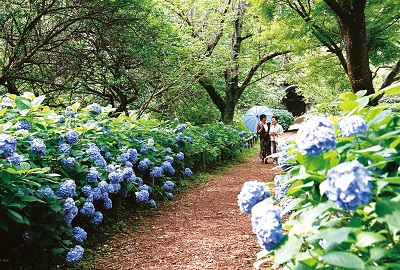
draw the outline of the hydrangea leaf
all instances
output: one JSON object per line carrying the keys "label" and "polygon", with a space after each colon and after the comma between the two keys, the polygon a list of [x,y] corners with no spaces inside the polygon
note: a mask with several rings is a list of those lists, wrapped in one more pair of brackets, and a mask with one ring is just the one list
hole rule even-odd
{"label": "hydrangea leaf", "polygon": [[358,234],[357,237],[355,245],[358,247],[366,247],[370,246],[375,243],[376,243],[387,240],[386,239],[386,237],[378,233],[370,232],[362,232]]}
{"label": "hydrangea leaf", "polygon": [[400,203],[392,201],[378,201],[376,204],[376,213],[380,222],[384,222],[388,224],[390,231],[395,235],[398,231],[400,227]]}
{"label": "hydrangea leaf", "polygon": [[274,263],[277,264],[281,264],[290,260],[294,255],[298,253],[301,247],[302,243],[302,239],[296,236],[293,236],[289,237],[285,236],[282,240],[277,249],[275,249],[275,258]]}
{"label": "hydrangea leaf", "polygon": [[324,245],[323,246],[326,251],[328,251],[336,247],[341,244],[341,243],[350,241],[349,238],[349,234],[350,234],[354,232],[359,229],[356,227],[343,227],[341,228],[330,228],[322,230],[319,231],[319,233],[312,237],[310,237],[310,241],[312,239],[324,239],[325,241]]}
{"label": "hydrangea leaf", "polygon": [[332,265],[346,269],[357,269],[361,270],[365,269],[365,266],[363,261],[357,256],[353,254],[345,252],[338,251],[335,251],[324,254],[322,257],[324,261]]}
{"label": "hydrangea leaf", "polygon": [[347,92],[340,94],[339,98],[342,100],[346,101],[351,100],[355,100],[357,99],[357,95],[353,94],[355,93],[350,92]]}
{"label": "hydrangea leaf", "polygon": [[356,108],[358,107],[359,103],[355,101],[351,100],[348,100],[344,102],[340,105],[340,108],[344,111],[351,111]]}
{"label": "hydrangea leaf", "polygon": [[369,260],[371,261],[375,261],[379,260],[383,257],[388,255],[388,250],[384,248],[378,247],[376,248],[372,248],[368,251],[370,251],[370,256]]}
{"label": "hydrangea leaf", "polygon": [[42,96],[34,97],[32,101],[32,105],[35,106],[39,106],[44,101],[45,97],[43,94]]}

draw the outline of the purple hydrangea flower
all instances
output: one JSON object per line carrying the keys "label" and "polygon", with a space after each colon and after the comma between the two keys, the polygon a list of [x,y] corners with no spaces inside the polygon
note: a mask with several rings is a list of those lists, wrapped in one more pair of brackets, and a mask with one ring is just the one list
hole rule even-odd
{"label": "purple hydrangea flower", "polygon": [[261,247],[269,251],[273,250],[276,245],[281,241],[283,237],[282,228],[282,224],[280,215],[281,211],[281,208],[270,204],[265,200],[253,206],[251,211],[252,215],[251,219],[252,221],[252,228],[253,232],[257,235],[258,241]]}
{"label": "purple hydrangea flower", "polygon": [[262,201],[270,196],[270,192],[268,187],[267,187],[265,183],[254,180],[255,181],[251,181],[245,182],[239,195],[237,196],[238,200],[238,205],[241,211],[244,213],[250,214],[251,213],[251,209],[258,203]]}
{"label": "purple hydrangea flower", "polygon": [[340,120],[338,124],[343,136],[348,137],[354,135],[360,134],[362,135],[366,134],[367,129],[367,125],[366,122],[361,116],[357,115],[352,115],[354,116],[348,116],[344,117]]}
{"label": "purple hydrangea flower", "polygon": [[72,237],[71,239],[74,243],[81,244],[87,239],[87,233],[81,227],[77,226],[78,227],[74,227],[68,230],[67,233],[68,235],[72,235]]}
{"label": "purple hydrangea flower", "polygon": [[68,264],[73,265],[74,265],[81,261],[84,253],[84,249],[79,245],[74,246],[76,247],[70,249],[66,256],[66,260]]}
{"label": "purple hydrangea flower", "polygon": [[35,138],[31,143],[31,151],[41,157],[45,155],[46,153],[46,146],[42,140]]}
{"label": "purple hydrangea flower", "polygon": [[93,225],[98,225],[102,222],[103,218],[103,214],[101,212],[97,211],[97,213],[96,211],[93,217],[90,221]]}
{"label": "purple hydrangea flower", "polygon": [[69,179],[59,184],[59,188],[56,192],[56,195],[62,198],[71,198],[75,196],[76,189],[76,185],[74,180]]}
{"label": "purple hydrangea flower", "polygon": [[64,139],[66,143],[70,144],[74,144],[78,142],[79,138],[79,136],[78,132],[74,130],[72,130],[68,131],[64,136]]}
{"label": "purple hydrangea flower", "polygon": [[163,173],[164,172],[162,168],[160,167],[154,167],[152,171],[150,173],[150,177],[155,178],[160,177]]}
{"label": "purple hydrangea flower", "polygon": [[10,157],[16,152],[16,139],[13,137],[7,134],[0,134],[0,151],[3,151],[3,154],[5,158]]}
{"label": "purple hydrangea flower", "polygon": [[314,156],[319,154],[324,151],[328,151],[332,149],[336,146],[336,137],[333,123],[328,119],[324,117],[319,116],[315,116],[310,118],[305,122],[301,126],[296,136],[297,147],[303,155],[307,155]]}
{"label": "purple hydrangea flower", "polygon": [[80,211],[80,212],[82,215],[90,217],[90,216],[94,215],[95,211],[95,207],[94,207],[93,203],[89,202],[85,202],[83,205],[83,206]]}
{"label": "purple hydrangea flower", "polygon": [[31,128],[31,124],[25,119],[23,119],[17,122],[17,130],[29,130]]}
{"label": "purple hydrangea flower", "polygon": [[327,174],[327,187],[325,192],[331,202],[337,202],[340,208],[344,210],[349,210],[357,208],[360,204],[367,204],[370,200],[372,196],[371,191],[371,172],[368,170],[360,163],[356,160],[342,163],[330,169]]}
{"label": "purple hydrangea flower", "polygon": [[178,161],[182,161],[184,158],[184,153],[180,152],[178,153],[177,153],[176,157]]}
{"label": "purple hydrangea flower", "polygon": [[75,165],[75,160],[76,162],[75,158],[71,157],[66,157],[68,158],[62,158],[61,161],[62,167],[63,165],[66,169],[67,168],[71,167]]}
{"label": "purple hydrangea flower", "polygon": [[164,191],[170,192],[172,191],[174,187],[174,183],[171,181],[166,181],[163,185],[162,187]]}
{"label": "purple hydrangea flower", "polygon": [[185,168],[184,173],[186,176],[191,176],[192,174],[192,172],[190,168]]}
{"label": "purple hydrangea flower", "polygon": [[135,193],[136,197],[136,202],[140,203],[144,203],[148,201],[149,199],[149,192],[146,190],[141,190]]}

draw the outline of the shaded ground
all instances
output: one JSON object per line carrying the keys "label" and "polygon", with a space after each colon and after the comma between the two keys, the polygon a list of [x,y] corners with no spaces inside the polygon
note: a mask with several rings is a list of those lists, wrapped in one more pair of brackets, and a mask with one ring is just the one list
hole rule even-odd
{"label": "shaded ground", "polygon": [[[92,265],[93,269],[218,269],[254,269],[253,264],[260,249],[256,237],[251,230],[250,216],[240,212],[237,203],[237,196],[240,192],[244,182],[255,180],[272,183],[276,173],[281,172],[272,164],[261,164],[259,159],[256,155],[250,159],[240,164],[220,172],[212,177],[208,182],[197,184],[192,188],[184,193],[176,195],[173,200],[165,204],[154,211],[150,211],[145,217],[127,226],[129,228],[133,226],[137,227],[138,231],[129,231],[115,236],[103,246],[101,254]],[[286,138],[292,136],[294,132],[285,133]]]}

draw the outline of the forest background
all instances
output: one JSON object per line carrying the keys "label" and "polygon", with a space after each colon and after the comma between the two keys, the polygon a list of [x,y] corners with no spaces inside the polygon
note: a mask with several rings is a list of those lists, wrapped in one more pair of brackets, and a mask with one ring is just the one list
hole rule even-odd
{"label": "forest background", "polygon": [[[54,1],[3,1],[0,5],[0,95],[28,92],[46,96],[45,105],[62,108],[79,101],[83,106],[96,102],[103,106],[110,105],[117,109],[114,114],[133,113],[138,118],[150,113],[155,118],[178,118],[197,124],[220,120],[227,124],[232,124],[235,112],[239,115],[251,106],[261,104],[280,110],[285,93],[279,90],[286,85],[295,85],[307,104],[311,105],[335,100],[341,92],[367,90],[368,95],[397,81],[400,65],[398,0],[378,1],[270,1],[266,0],[242,1],[235,0],[215,1],[137,0],[82,1],[76,0]],[[382,98],[378,96],[372,104]]]}

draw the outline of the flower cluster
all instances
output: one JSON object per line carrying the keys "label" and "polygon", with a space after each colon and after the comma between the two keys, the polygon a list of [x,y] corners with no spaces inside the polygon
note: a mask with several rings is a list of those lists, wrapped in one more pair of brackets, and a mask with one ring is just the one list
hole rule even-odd
{"label": "flower cluster", "polygon": [[114,171],[109,173],[108,176],[109,181],[110,179],[110,183],[115,184],[122,182],[124,178],[124,174],[118,170],[119,171]]}
{"label": "flower cluster", "polygon": [[94,144],[90,144],[88,149],[87,150],[88,155],[89,153],[90,158],[98,167],[102,168],[106,167],[107,163],[103,157],[100,152],[100,149]]}
{"label": "flower cluster", "polygon": [[35,138],[31,143],[31,151],[41,157],[45,155],[46,153],[46,146],[42,140],[40,139]]}
{"label": "flower cluster", "polygon": [[332,149],[336,146],[336,137],[333,123],[328,119],[324,117],[319,116],[315,116],[310,118],[304,123],[303,123],[296,136],[296,140],[297,146],[302,155],[307,155],[314,156],[319,154],[324,151],[328,151]]}
{"label": "flower cluster", "polygon": [[237,197],[238,199],[238,203],[240,210],[244,213],[249,214],[251,213],[251,209],[258,203],[262,201],[270,196],[270,192],[268,187],[263,182],[259,182],[256,180],[252,181],[245,182],[240,193]]}
{"label": "flower cluster", "polygon": [[144,158],[143,160],[139,162],[138,169],[143,171],[149,168],[150,164],[150,160],[148,158]]}
{"label": "flower cluster", "polygon": [[36,196],[37,194],[37,197],[41,199],[42,197],[43,199],[43,195],[49,197],[53,196],[54,195],[55,195],[53,190],[49,187],[45,187],[47,188],[42,188],[38,190]]}
{"label": "flower cluster", "polygon": [[186,176],[191,176],[192,174],[192,172],[190,168],[185,168],[184,173]]}
{"label": "flower cluster", "polygon": [[172,167],[171,163],[167,162],[169,161],[165,161],[161,164],[160,168],[161,167],[163,171],[168,173],[169,175],[173,175],[175,173],[175,169]]}
{"label": "flower cluster", "polygon": [[90,221],[93,225],[98,225],[102,222],[103,218],[103,214],[101,212],[97,211],[97,213],[96,211],[93,217]]}
{"label": "flower cluster", "polygon": [[172,191],[174,187],[174,183],[171,181],[166,181],[163,185],[163,187],[162,187],[164,191],[170,192]]}
{"label": "flower cluster", "polygon": [[157,207],[156,203],[154,199],[152,199],[148,201],[150,207],[152,208],[156,208]]}
{"label": "flower cluster", "polygon": [[74,144],[78,142],[79,138],[79,136],[78,132],[74,130],[72,130],[68,131],[64,136],[64,139],[66,143],[70,144]]}
{"label": "flower cluster", "polygon": [[185,128],[185,125],[183,124],[178,124],[177,129],[179,132],[183,132]]}
{"label": "flower cluster", "polygon": [[69,168],[75,165],[75,160],[76,162],[75,158],[71,157],[66,157],[68,158],[62,158],[61,161],[62,166],[66,167],[64,168]]}
{"label": "flower cluster", "polygon": [[10,98],[6,96],[2,98],[2,100],[1,107],[4,108],[12,109],[13,107],[13,101],[14,103],[13,99]]}
{"label": "flower cluster", "polygon": [[72,235],[72,237],[71,239],[74,243],[81,244],[85,241],[87,237],[87,233],[81,227],[77,226],[77,227],[70,228],[67,232],[68,235]]}
{"label": "flower cluster", "polygon": [[25,119],[23,119],[17,122],[17,130],[29,130],[31,128],[31,124]]}
{"label": "flower cluster", "polygon": [[142,146],[141,144],[140,153],[145,154],[149,153],[148,152],[148,147],[147,146],[143,144]]}
{"label": "flower cluster", "polygon": [[56,192],[56,195],[62,198],[71,198],[75,196],[76,190],[76,185],[74,180],[69,179],[59,184],[59,188]]}
{"label": "flower cluster", "polygon": [[77,112],[77,111],[72,109],[72,107],[68,106],[67,106],[65,110],[65,115],[69,117],[74,117]]}
{"label": "flower cluster", "polygon": [[269,251],[273,250],[276,245],[281,241],[283,237],[281,217],[280,216],[281,208],[270,204],[266,200],[257,204],[252,208],[251,213],[252,214],[251,218],[253,231],[257,236],[258,241],[261,247]]}
{"label": "flower cluster", "polygon": [[66,224],[71,224],[72,220],[75,218],[78,213],[78,209],[75,204],[74,200],[72,198],[68,198],[65,200],[63,213],[64,215],[64,219]]}
{"label": "flower cluster", "polygon": [[10,157],[16,152],[16,139],[13,137],[7,134],[0,134],[0,151],[3,151],[3,155],[5,158]]}
{"label": "flower cluster", "polygon": [[86,108],[87,112],[88,110],[92,116],[96,116],[102,113],[102,109],[98,104],[94,103],[92,104],[87,106]]}
{"label": "flower cluster", "polygon": [[361,116],[357,115],[352,115],[354,116],[348,116],[344,117],[340,120],[338,124],[343,136],[347,137],[358,134],[362,135],[366,134],[367,129],[367,125],[366,122]]}
{"label": "flower cluster", "polygon": [[154,167],[152,171],[150,173],[150,177],[155,178],[160,177],[164,172],[162,168],[160,167]]}
{"label": "flower cluster", "polygon": [[95,212],[95,208],[93,204],[94,203],[89,202],[85,202],[83,205],[83,206],[80,211],[81,214],[88,217],[93,216]]}
{"label": "flower cluster", "polygon": [[146,190],[141,190],[135,193],[136,197],[136,202],[140,203],[144,203],[148,201],[149,199],[149,192]]}
{"label": "flower cluster", "polygon": [[327,174],[327,188],[325,192],[331,202],[337,202],[340,208],[344,210],[349,210],[357,208],[359,205],[368,203],[371,198],[371,172],[366,169],[361,163],[356,160],[342,163],[330,169]]}
{"label": "flower cluster", "polygon": [[21,162],[23,158],[24,157],[18,154],[19,153],[14,152],[11,156],[6,158],[7,160],[10,164],[19,165]]}
{"label": "flower cluster", "polygon": [[178,161],[182,161],[184,158],[184,153],[180,152],[176,154],[176,157]]}
{"label": "flower cluster", "polygon": [[170,156],[166,156],[165,159],[165,161],[170,162],[168,163],[173,164],[174,160],[174,158]]}
{"label": "flower cluster", "polygon": [[84,249],[79,245],[74,246],[76,247],[70,249],[67,254],[66,256],[66,260],[68,264],[74,265],[81,261],[84,253]]}
{"label": "flower cluster", "polygon": [[63,153],[67,154],[68,155],[69,155],[71,147],[69,144],[65,143],[61,143],[60,145],[59,143],[58,149],[58,153],[62,154]]}
{"label": "flower cluster", "polygon": [[93,183],[97,181],[97,180],[101,178],[101,176],[99,172],[98,172],[96,168],[90,168],[88,172],[87,173],[87,179],[89,183]]}

